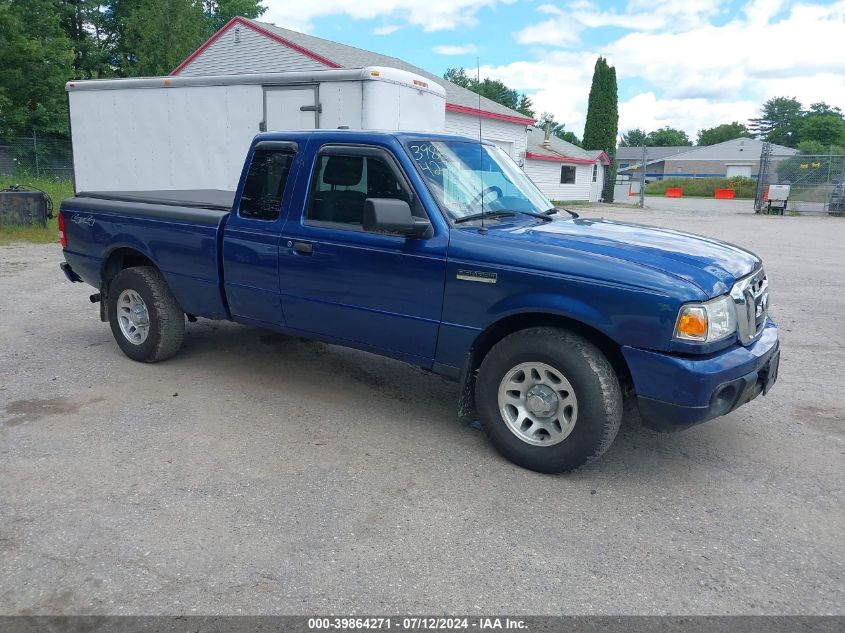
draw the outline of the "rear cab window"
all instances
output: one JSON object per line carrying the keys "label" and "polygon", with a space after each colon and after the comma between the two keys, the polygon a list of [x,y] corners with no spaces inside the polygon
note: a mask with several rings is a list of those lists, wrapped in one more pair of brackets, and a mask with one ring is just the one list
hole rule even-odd
{"label": "rear cab window", "polygon": [[280,217],[282,200],[287,182],[295,156],[296,144],[267,142],[259,144],[254,151],[240,199],[238,213],[241,218],[254,220],[275,221]]}

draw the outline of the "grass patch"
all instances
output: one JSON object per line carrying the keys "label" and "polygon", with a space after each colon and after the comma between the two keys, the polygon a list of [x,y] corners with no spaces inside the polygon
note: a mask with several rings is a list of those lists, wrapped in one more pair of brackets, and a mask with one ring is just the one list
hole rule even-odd
{"label": "grass patch", "polygon": [[[0,191],[12,185],[20,185],[35,188],[43,191],[49,195],[53,202],[53,212],[56,216],[61,201],[73,195],[73,187],[71,181],[51,178],[19,177],[10,177],[2,176],[0,180]],[[17,242],[46,243],[58,242],[58,230],[56,217],[48,220],[46,229],[38,225],[28,226],[0,226],[0,246]]]}
{"label": "grass patch", "polygon": [[714,198],[716,189],[734,189],[736,199],[754,199],[756,190],[756,181],[746,178],[739,177],[735,178],[664,178],[663,180],[651,182],[646,185],[646,195],[665,195],[667,188],[683,188],[683,197],[703,197]]}

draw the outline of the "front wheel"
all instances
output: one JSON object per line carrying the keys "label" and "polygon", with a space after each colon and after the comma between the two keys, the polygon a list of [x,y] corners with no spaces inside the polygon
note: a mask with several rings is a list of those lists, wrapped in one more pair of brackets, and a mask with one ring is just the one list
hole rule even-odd
{"label": "front wheel", "polygon": [[151,363],[167,359],[176,354],[182,345],[185,329],[184,314],[160,272],[152,266],[126,268],[116,275],[109,286],[108,297],[108,313],[112,333],[121,350],[129,357],[138,361]]}
{"label": "front wheel", "polygon": [[551,473],[570,471],[596,460],[609,448],[619,430],[623,407],[622,393],[614,370],[602,352],[584,338],[559,328],[543,327],[523,330],[507,336],[492,348],[481,364],[476,385],[476,404],[485,430],[498,451],[516,464],[538,472]]}

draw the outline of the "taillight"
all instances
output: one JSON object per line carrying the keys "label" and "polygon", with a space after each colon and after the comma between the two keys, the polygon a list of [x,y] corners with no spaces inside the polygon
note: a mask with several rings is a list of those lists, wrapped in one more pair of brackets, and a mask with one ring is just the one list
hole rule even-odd
{"label": "taillight", "polygon": [[68,245],[67,240],[65,229],[65,222],[63,214],[60,209],[58,216],[58,231],[61,245],[63,249],[66,249]]}

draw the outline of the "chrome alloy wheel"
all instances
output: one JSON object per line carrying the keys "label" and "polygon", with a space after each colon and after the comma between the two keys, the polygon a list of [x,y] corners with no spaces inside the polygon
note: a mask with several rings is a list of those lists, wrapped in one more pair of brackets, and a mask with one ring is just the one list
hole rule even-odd
{"label": "chrome alloy wheel", "polygon": [[501,382],[498,391],[498,403],[500,412],[510,431],[521,440],[529,444],[539,446],[549,446],[557,444],[567,438],[574,428],[577,418],[577,399],[570,383],[562,373],[551,366],[541,362],[530,362],[517,365],[507,372]]}
{"label": "chrome alloy wheel", "polygon": [[135,345],[142,345],[147,338],[149,333],[149,314],[146,304],[138,293],[131,289],[125,289],[117,298],[117,316],[120,329],[126,339]]}

